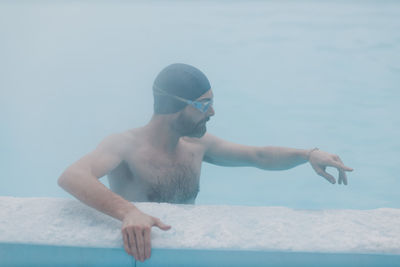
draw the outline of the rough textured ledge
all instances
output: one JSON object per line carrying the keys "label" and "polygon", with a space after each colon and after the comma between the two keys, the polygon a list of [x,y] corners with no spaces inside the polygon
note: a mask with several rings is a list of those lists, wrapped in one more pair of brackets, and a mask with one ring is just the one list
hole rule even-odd
{"label": "rough textured ledge", "polygon": [[[208,206],[178,205],[151,203],[137,203],[138,207],[145,212],[159,218],[164,222],[172,225],[172,229],[165,232],[153,227],[152,236],[152,248],[169,249],[190,249],[257,250],[281,252],[297,251],[302,252],[354,253],[369,254],[400,254],[400,209],[385,208],[369,210],[295,210],[283,207]],[[84,247],[123,248],[120,231],[121,222],[82,204],[76,200],[49,198],[24,198],[0,197],[0,243],[16,243]]]}

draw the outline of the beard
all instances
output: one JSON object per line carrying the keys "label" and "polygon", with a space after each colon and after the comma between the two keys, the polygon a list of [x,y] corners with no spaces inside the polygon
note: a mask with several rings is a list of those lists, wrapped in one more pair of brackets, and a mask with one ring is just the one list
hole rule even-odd
{"label": "beard", "polygon": [[174,125],[174,129],[182,136],[200,138],[205,135],[206,131],[207,131],[206,124],[206,123],[209,119],[209,117],[206,118],[198,122],[193,122],[190,118],[186,117],[182,114],[177,118],[177,119]]}

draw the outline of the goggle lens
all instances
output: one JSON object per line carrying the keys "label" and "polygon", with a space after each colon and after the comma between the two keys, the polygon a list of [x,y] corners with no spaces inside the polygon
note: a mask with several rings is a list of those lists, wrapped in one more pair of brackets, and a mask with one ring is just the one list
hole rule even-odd
{"label": "goggle lens", "polygon": [[213,100],[209,99],[211,100],[200,101],[202,102],[194,101],[193,100],[192,105],[197,109],[204,113],[207,112],[211,105],[212,107],[213,103]]}

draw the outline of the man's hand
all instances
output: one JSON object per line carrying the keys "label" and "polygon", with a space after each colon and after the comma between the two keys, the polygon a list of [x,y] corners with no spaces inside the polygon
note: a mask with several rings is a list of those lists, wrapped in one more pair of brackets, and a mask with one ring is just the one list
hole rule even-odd
{"label": "man's hand", "polygon": [[344,183],[344,185],[347,185],[347,180],[346,171],[353,171],[353,169],[345,166],[339,156],[327,153],[328,152],[321,151],[317,149],[314,149],[310,151],[309,157],[309,161],[311,165],[318,175],[323,177],[333,184],[337,183],[336,182],[335,178],[330,174],[325,171],[327,167],[334,167],[338,169],[339,175],[339,181],[338,179],[339,184]]}
{"label": "man's hand", "polygon": [[168,230],[172,227],[163,223],[157,218],[148,215],[138,210],[134,210],[126,214],[122,222],[122,232],[125,251],[129,254],[134,256],[136,260],[144,261],[146,259],[150,258],[151,252],[151,237],[150,235],[152,226],[156,226],[163,230]]}

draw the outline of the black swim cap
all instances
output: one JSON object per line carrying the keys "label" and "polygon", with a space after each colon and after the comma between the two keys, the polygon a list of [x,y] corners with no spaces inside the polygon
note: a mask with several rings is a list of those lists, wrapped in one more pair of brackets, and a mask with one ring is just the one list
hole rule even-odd
{"label": "black swim cap", "polygon": [[175,98],[172,96],[178,96],[190,100],[194,100],[196,99],[211,89],[210,83],[205,75],[198,69],[190,65],[180,63],[176,63],[168,66],[161,71],[156,78],[153,85],[154,105],[154,112],[158,114],[168,114],[177,112],[181,110],[188,104]]}

